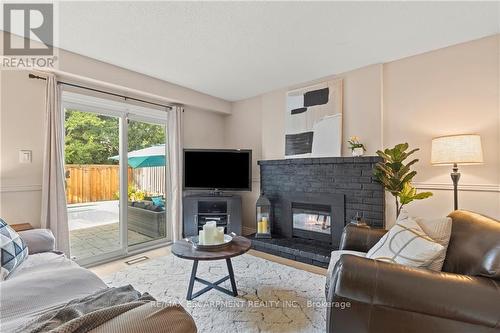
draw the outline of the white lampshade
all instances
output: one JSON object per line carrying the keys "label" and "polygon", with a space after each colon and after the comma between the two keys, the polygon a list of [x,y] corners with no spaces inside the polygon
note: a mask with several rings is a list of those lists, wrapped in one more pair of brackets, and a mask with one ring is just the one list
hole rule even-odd
{"label": "white lampshade", "polygon": [[432,144],[431,163],[435,165],[465,164],[474,164],[483,163],[483,154],[482,150],[481,139],[479,135],[469,134],[464,135],[458,135],[438,137],[432,140]]}

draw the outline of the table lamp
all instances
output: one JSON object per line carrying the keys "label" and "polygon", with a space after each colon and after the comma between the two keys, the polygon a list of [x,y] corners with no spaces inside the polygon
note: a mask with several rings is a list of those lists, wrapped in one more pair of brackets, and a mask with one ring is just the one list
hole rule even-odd
{"label": "table lamp", "polygon": [[431,163],[434,165],[453,165],[451,176],[453,182],[454,194],[454,209],[458,210],[458,182],[460,178],[460,174],[458,171],[458,165],[464,165],[479,164],[483,163],[483,154],[482,150],[481,139],[479,135],[471,134],[466,134],[462,135],[457,135],[437,137],[432,140],[432,144]]}

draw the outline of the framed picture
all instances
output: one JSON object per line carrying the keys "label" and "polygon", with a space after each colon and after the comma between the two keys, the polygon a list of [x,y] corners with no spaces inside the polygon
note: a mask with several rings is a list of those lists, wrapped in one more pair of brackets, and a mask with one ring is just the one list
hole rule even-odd
{"label": "framed picture", "polygon": [[341,156],[342,140],[342,87],[343,81],[340,79],[330,81],[310,86],[289,91],[287,95],[285,122],[285,158],[291,158],[314,157],[330,157]]}

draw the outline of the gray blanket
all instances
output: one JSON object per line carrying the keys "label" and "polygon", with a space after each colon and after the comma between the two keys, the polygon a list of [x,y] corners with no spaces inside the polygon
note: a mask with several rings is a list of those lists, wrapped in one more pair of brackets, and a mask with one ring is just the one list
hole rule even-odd
{"label": "gray blanket", "polygon": [[44,332],[57,333],[85,333],[97,327],[107,321],[127,311],[151,301],[155,301],[155,299],[146,293],[142,295],[130,285],[121,287],[106,288],[84,298],[73,300],[66,304],[58,308],[49,310],[33,321],[18,329],[17,332],[21,332],[40,333]]}

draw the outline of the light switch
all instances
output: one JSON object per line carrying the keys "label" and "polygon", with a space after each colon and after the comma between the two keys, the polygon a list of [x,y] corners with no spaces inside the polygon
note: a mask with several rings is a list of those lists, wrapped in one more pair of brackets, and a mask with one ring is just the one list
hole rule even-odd
{"label": "light switch", "polygon": [[32,151],[30,150],[20,150],[19,153],[19,162],[22,163],[31,163],[32,161]]}

